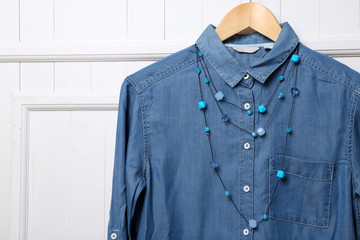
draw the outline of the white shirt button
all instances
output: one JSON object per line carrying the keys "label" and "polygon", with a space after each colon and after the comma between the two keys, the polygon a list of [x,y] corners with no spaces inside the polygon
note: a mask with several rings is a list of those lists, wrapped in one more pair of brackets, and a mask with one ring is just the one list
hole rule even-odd
{"label": "white shirt button", "polygon": [[246,228],[243,230],[243,233],[246,237],[249,233],[249,229]]}
{"label": "white shirt button", "polygon": [[249,103],[245,103],[244,106],[244,107],[246,110],[250,109],[250,104]]}
{"label": "white shirt button", "polygon": [[250,147],[250,145],[247,141],[244,145],[245,150],[246,149],[249,149]]}
{"label": "white shirt button", "polygon": [[243,78],[246,79],[248,79],[249,78],[249,74],[247,72]]}
{"label": "white shirt button", "polygon": [[248,185],[245,185],[243,188],[243,189],[245,192],[249,192],[250,188]]}
{"label": "white shirt button", "polygon": [[116,233],[112,233],[111,235],[111,239],[115,240],[116,238],[117,240],[117,234]]}

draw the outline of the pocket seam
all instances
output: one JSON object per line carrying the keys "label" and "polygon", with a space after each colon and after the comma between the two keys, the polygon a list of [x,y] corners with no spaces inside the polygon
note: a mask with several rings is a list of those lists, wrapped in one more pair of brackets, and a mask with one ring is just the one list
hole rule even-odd
{"label": "pocket seam", "polygon": [[[285,171],[285,172],[292,175],[297,176],[302,178],[311,180],[328,181],[332,181],[333,179],[333,175],[334,163],[330,162],[309,161],[305,161],[294,157],[286,156],[285,154],[284,158],[292,159],[293,160],[302,162],[306,164],[307,163],[316,163],[327,164],[328,166],[328,172],[330,173],[330,177],[328,178],[313,178],[300,175],[291,172]],[[273,168],[275,158],[277,157],[275,156],[282,157],[282,155],[276,154],[270,154],[270,158],[269,171],[277,171],[277,169]]]}
{"label": "pocket seam", "polygon": [[[310,180],[321,181],[332,181],[332,178],[328,179],[324,179],[312,178],[307,177],[296,174],[289,172],[285,171],[283,171],[289,175],[291,175],[301,178]],[[271,170],[271,171],[275,172],[278,170],[272,169]]]}

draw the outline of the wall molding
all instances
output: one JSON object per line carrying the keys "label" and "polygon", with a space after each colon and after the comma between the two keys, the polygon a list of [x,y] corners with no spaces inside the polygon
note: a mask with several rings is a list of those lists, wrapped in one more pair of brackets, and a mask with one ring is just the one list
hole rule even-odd
{"label": "wall molding", "polygon": [[28,185],[29,141],[29,131],[30,121],[29,117],[31,111],[57,111],[61,110],[66,111],[70,110],[118,111],[118,96],[113,96],[102,93],[74,93],[42,92],[25,92],[13,91],[11,95],[12,113],[12,121],[11,156],[11,169],[10,220],[10,240],[27,240],[28,232],[28,196],[29,192]]}
{"label": "wall molding", "polygon": [[[192,40],[174,41],[162,41],[158,40],[148,41],[132,40],[125,41],[75,42],[66,42],[50,43],[46,42],[18,43],[2,43],[0,46],[0,62],[65,62],[94,61],[98,62],[121,61],[155,61],[159,60],[193,44],[196,40],[196,37]],[[360,57],[360,36],[355,35],[351,36],[343,36],[339,37],[335,36],[308,38],[299,39],[301,42],[316,51],[323,53],[332,57]]]}

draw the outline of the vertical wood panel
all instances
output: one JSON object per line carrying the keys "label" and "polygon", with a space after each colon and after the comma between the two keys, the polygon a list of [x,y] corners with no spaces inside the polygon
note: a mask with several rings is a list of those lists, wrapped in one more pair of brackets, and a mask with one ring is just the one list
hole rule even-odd
{"label": "vertical wood panel", "polygon": [[91,27],[92,23],[91,14],[92,0],[63,0],[59,1],[55,1],[55,41],[77,41],[81,40],[86,41],[91,39]]}
{"label": "vertical wood panel", "polygon": [[[128,2],[128,39],[147,40],[164,40],[164,0],[151,0],[153,1],[145,0],[132,0]],[[181,19],[185,18],[182,15]]]}
{"label": "vertical wood panel", "polygon": [[360,15],[359,6],[359,0],[344,0],[340,1],[336,0],[320,0],[320,9],[319,13],[320,21],[320,35],[339,35],[346,34],[351,35],[360,33],[360,28],[359,13]]}
{"label": "vertical wood panel", "polygon": [[70,221],[70,225],[71,231],[69,240],[85,239],[90,240],[99,240],[103,235],[104,217],[104,184],[105,162],[105,125],[103,112],[99,111],[71,111],[71,186],[70,190],[71,194]]}
{"label": "vertical wood panel", "polygon": [[27,90],[53,90],[54,86],[54,63],[20,63],[20,91]]}
{"label": "vertical wood panel", "polygon": [[11,146],[11,91],[19,89],[19,63],[2,63],[0,66],[0,74],[1,84],[0,91],[0,112],[1,110],[0,124],[0,192],[0,239],[9,239],[9,235],[10,203],[10,182],[11,150],[10,152]]}
{"label": "vertical wood panel", "polygon": [[70,123],[69,112],[57,111],[31,111],[30,116],[29,170],[29,205],[28,240],[35,240],[49,239],[60,240],[68,239],[69,227],[69,197],[70,177],[69,173],[70,165],[69,157]]}
{"label": "vertical wood panel", "polygon": [[104,223],[104,231],[105,235],[102,239],[107,239],[107,233],[109,217],[110,205],[111,201],[112,185],[113,171],[115,152],[116,129],[117,125],[117,121],[118,111],[108,111],[104,113],[105,121],[105,138],[106,142],[105,147],[106,145],[105,152],[105,187],[104,185],[105,193],[105,200]]}
{"label": "vertical wood panel", "polygon": [[127,74],[127,69],[128,65],[127,62],[94,62],[91,69],[92,73],[91,72],[92,78],[92,91],[105,90],[111,92],[115,95],[119,95],[122,81],[124,80]]}
{"label": "vertical wood panel", "polygon": [[126,0],[92,0],[92,40],[113,40],[126,39],[127,8]]}
{"label": "vertical wood panel", "polygon": [[319,36],[319,0],[304,0],[300,2],[296,0],[281,0],[281,11],[282,21],[288,21],[300,39],[301,42],[301,36],[308,36],[315,37]]}
{"label": "vertical wood panel", "polygon": [[72,90],[91,91],[91,62],[56,62],[55,65],[55,91],[67,91],[71,92]]}
{"label": "vertical wood panel", "polygon": [[203,27],[203,9],[202,0],[193,0],[173,1],[165,0],[165,40],[181,40],[186,39],[195,40],[196,36],[199,36],[202,31]]}
{"label": "vertical wood panel", "polygon": [[29,0],[20,0],[20,42],[35,41],[44,41],[53,42],[53,33],[54,29],[53,18],[53,1],[45,0],[35,0],[37,1]]}
{"label": "vertical wood panel", "polygon": [[[203,0],[203,29],[205,29],[210,23],[214,25],[216,27],[220,22],[225,15],[233,8],[240,4],[242,2],[239,0],[224,0],[220,2],[216,0]],[[216,9],[216,11],[213,10]]]}
{"label": "vertical wood panel", "polygon": [[0,42],[18,42],[19,40],[19,2],[14,0],[1,0],[0,3]]}

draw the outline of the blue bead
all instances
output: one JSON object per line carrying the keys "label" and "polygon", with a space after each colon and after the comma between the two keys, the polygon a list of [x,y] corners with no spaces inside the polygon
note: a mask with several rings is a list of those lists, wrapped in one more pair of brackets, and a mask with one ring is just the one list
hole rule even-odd
{"label": "blue bead", "polygon": [[257,226],[257,221],[253,219],[249,220],[249,227],[252,228],[256,228]]}
{"label": "blue bead", "polygon": [[205,80],[205,83],[209,83],[210,81],[210,79],[209,78],[205,78],[204,82]]}
{"label": "blue bead", "polygon": [[224,115],[223,113],[221,117],[222,121],[226,121],[225,122],[229,120],[227,114],[224,113]]}
{"label": "blue bead", "polygon": [[231,195],[230,194],[230,193],[227,189],[225,192],[226,197],[227,196]]}
{"label": "blue bead", "polygon": [[200,68],[196,68],[196,72],[199,73],[201,72],[201,69]]}
{"label": "blue bead", "polygon": [[299,95],[299,91],[298,88],[294,87],[292,87],[291,90],[292,95],[294,96],[298,96]]}
{"label": "blue bead", "polygon": [[198,105],[200,109],[205,109],[207,104],[206,103],[205,101],[200,101],[199,100]]}
{"label": "blue bead", "polygon": [[286,131],[289,133],[293,130],[289,127],[287,127]]}
{"label": "blue bead", "polygon": [[278,170],[277,173],[277,177],[282,179],[283,178],[285,177],[285,172],[281,170]]}
{"label": "blue bead", "polygon": [[247,114],[250,115],[252,114],[252,110],[250,108],[248,111],[247,109]]}
{"label": "blue bead", "polygon": [[266,107],[264,105],[260,105],[258,106],[258,110],[260,113],[264,113],[266,111]]}
{"label": "blue bead", "polygon": [[217,162],[212,161],[208,162],[211,164],[209,164],[211,168],[217,168],[219,166]]}
{"label": "blue bead", "polygon": [[283,98],[284,96],[284,95],[281,91],[278,96],[279,98]]}
{"label": "blue bead", "polygon": [[198,57],[199,55],[201,57],[203,54],[200,50],[198,53]]}
{"label": "blue bead", "polygon": [[279,78],[280,81],[283,81],[285,79],[283,75],[280,75]]}
{"label": "blue bead", "polygon": [[223,99],[224,98],[224,94],[220,91],[219,91],[215,94],[215,98],[219,101]]}
{"label": "blue bead", "polygon": [[265,214],[263,214],[262,217],[263,220],[267,220],[268,218],[269,217]]}
{"label": "blue bead", "polygon": [[259,136],[263,136],[265,133],[265,132],[264,128],[261,127],[256,130],[256,131]]}
{"label": "blue bead", "polygon": [[252,136],[255,137],[257,136],[257,133],[256,132],[252,132]]}
{"label": "blue bead", "polygon": [[295,63],[298,63],[300,59],[300,57],[298,55],[294,54],[293,54],[291,58],[291,61]]}
{"label": "blue bead", "polygon": [[210,128],[209,127],[205,127],[205,132],[209,132],[210,130]]}

